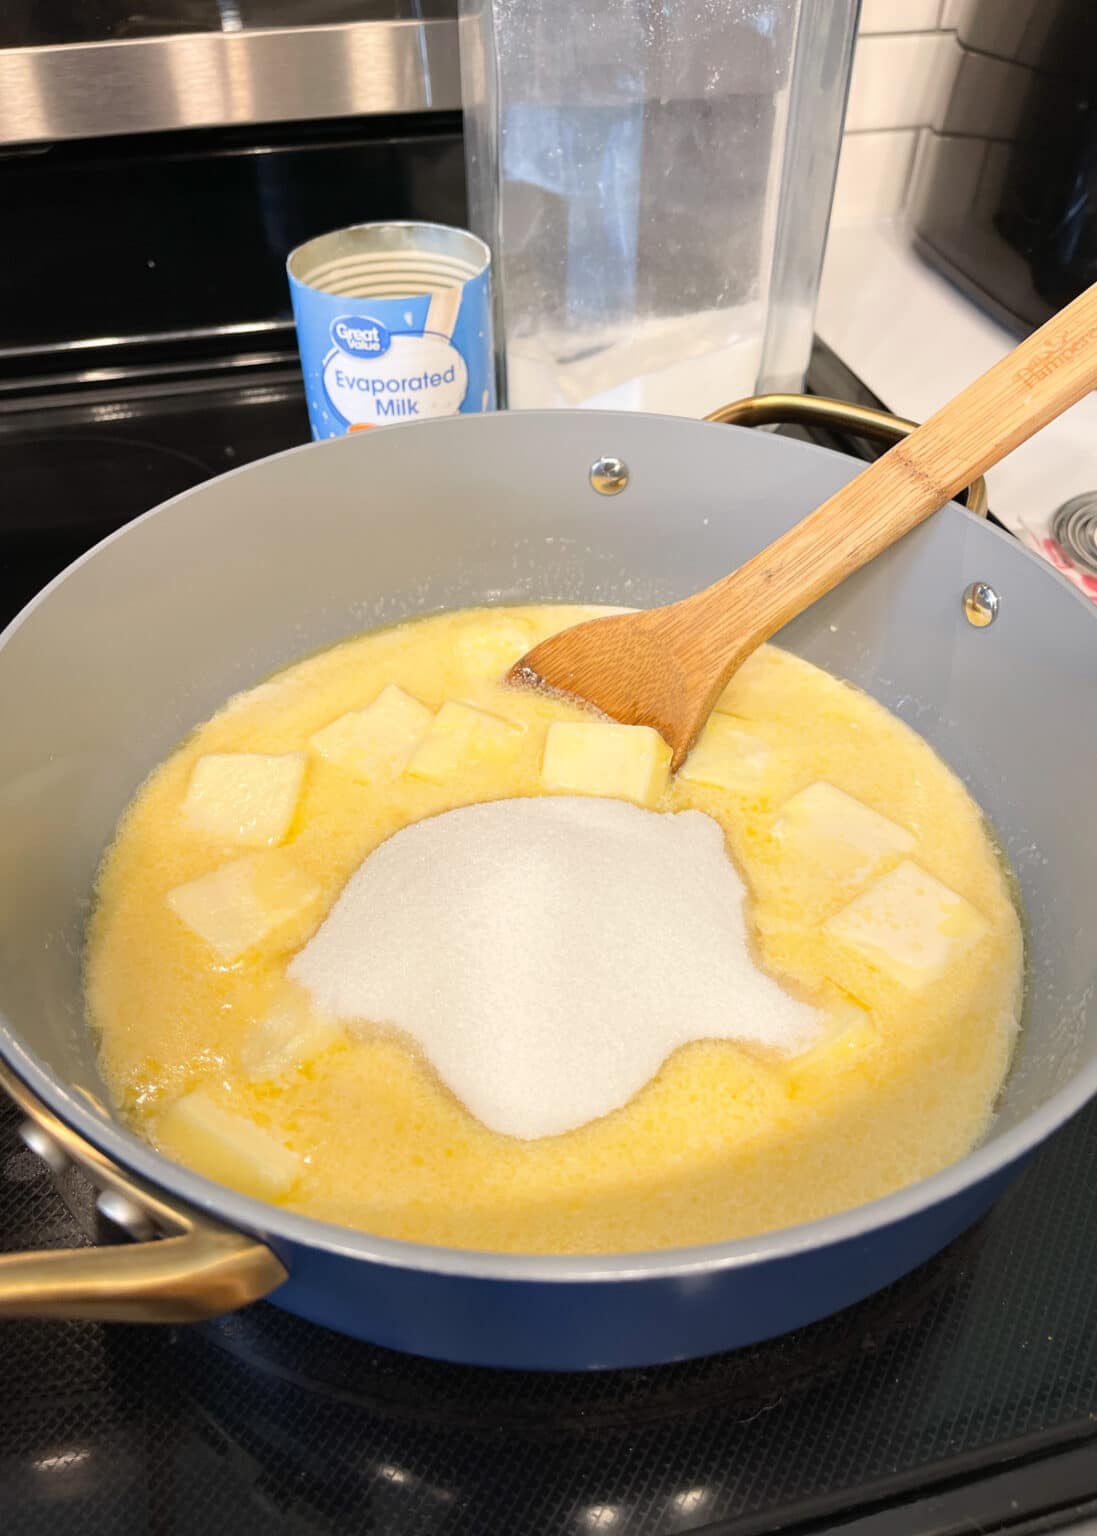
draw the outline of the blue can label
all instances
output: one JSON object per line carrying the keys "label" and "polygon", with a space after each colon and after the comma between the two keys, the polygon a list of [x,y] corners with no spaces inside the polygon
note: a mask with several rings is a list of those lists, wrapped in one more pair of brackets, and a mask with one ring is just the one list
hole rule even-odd
{"label": "blue can label", "polygon": [[[365,315],[358,317],[344,317],[332,330],[336,343],[325,358],[322,373],[323,390],[330,407],[345,423],[376,425],[409,418],[451,415],[460,411],[468,392],[469,370],[460,352],[448,337],[425,331],[390,332],[380,321]],[[362,338],[378,338],[371,352]]]}
{"label": "blue can label", "polygon": [[458,286],[402,298],[356,298],[327,293],[295,278],[291,257],[290,282],[313,436],[321,439],[402,421],[495,409],[495,393],[488,268]]}

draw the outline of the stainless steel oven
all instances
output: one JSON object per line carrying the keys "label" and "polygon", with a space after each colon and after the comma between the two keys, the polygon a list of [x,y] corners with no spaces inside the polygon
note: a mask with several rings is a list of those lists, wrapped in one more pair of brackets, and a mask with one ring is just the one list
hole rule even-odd
{"label": "stainless steel oven", "polygon": [[90,0],[63,6],[32,0],[6,0],[0,11],[0,141],[7,145],[132,133],[453,109],[459,105],[455,0],[210,0]]}
{"label": "stainless steel oven", "polygon": [[0,268],[0,398],[106,376],[149,377],[167,367],[191,372],[211,361],[249,371],[292,355],[293,336],[283,260],[293,245],[334,226],[379,218],[421,218],[461,224],[465,217],[455,0],[94,0],[65,6],[8,0],[0,9],[0,206],[4,208],[5,256]]}

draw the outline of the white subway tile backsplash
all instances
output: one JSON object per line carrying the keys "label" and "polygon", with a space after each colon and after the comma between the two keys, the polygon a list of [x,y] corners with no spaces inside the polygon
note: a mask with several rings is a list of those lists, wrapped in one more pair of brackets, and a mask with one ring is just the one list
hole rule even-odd
{"label": "white subway tile backsplash", "polygon": [[943,29],[957,30],[967,22],[978,7],[979,0],[943,0],[940,24]]}
{"label": "white subway tile backsplash", "polygon": [[858,40],[852,74],[846,121],[846,133],[897,128],[912,128],[940,121],[946,109],[961,54],[953,33],[936,33],[864,36]]}
{"label": "white subway tile backsplash", "polygon": [[977,136],[983,139],[1009,139],[1014,136],[1026,102],[1032,74],[1023,65],[977,53],[960,50],[960,62],[952,93],[930,125],[945,133]]}
{"label": "white subway tile backsplash", "polygon": [[[832,223],[837,227],[894,219],[910,206],[912,183],[924,175],[928,161],[945,152],[965,162],[960,168],[977,178],[986,156],[982,144],[966,150],[955,134],[1008,132],[1017,93],[1010,69],[990,60],[975,60],[962,48],[959,33],[978,25],[980,0],[863,0],[846,120],[846,128],[835,188]],[[992,0],[1012,14],[1029,14],[1025,36],[1035,29],[1031,13],[1043,0]]]}
{"label": "white subway tile backsplash", "polygon": [[911,179],[908,205],[916,218],[928,194],[932,189],[937,220],[944,223],[965,217],[973,204],[984,172],[987,150],[985,141],[973,138],[953,138],[927,130],[922,133]]}
{"label": "white subway tile backsplash", "polygon": [[991,228],[993,211],[1000,205],[1003,185],[1010,161],[1009,145],[973,137],[942,135],[927,129],[921,133],[910,179],[907,206],[916,221],[925,210],[931,197],[934,221],[941,226],[954,222],[979,222],[980,213],[986,226]]}
{"label": "white subway tile backsplash", "polygon": [[982,0],[981,4],[969,1],[956,7],[953,22],[962,44],[974,51],[988,53],[1029,65],[1038,63],[1050,32],[1061,16],[1063,7],[1052,0]]}
{"label": "white subway tile backsplash", "polygon": [[843,143],[836,181],[832,217],[835,226],[896,217],[900,213],[906,202],[918,135],[914,128],[847,135]]}
{"label": "white subway tile backsplash", "polygon": [[860,22],[860,34],[877,34],[931,31],[939,27],[941,0],[863,0]]}

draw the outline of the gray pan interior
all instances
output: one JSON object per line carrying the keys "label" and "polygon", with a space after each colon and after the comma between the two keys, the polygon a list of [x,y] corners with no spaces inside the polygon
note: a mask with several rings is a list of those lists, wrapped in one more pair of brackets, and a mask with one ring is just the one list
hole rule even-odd
{"label": "gray pan interior", "polygon": [[[284,453],[194,489],[113,536],[47,589],[0,640],[0,1050],[49,1102],[108,1153],[245,1226],[405,1262],[441,1263],[438,1252],[346,1234],[259,1205],[171,1166],[120,1128],[103,1122],[65,1084],[101,1091],[80,1005],[80,943],[95,866],[120,812],[148,770],[230,694],[318,646],[410,614],[475,603],[551,599],[648,605],[684,596],[743,561],[848,479],[857,467],[844,457],[762,433],[666,418],[575,412],[456,418],[370,433]],[[1097,827],[1092,802],[1097,724],[1097,613],[1066,583],[1011,540],[952,505],[786,629],[780,642],[868,690],[921,732],[961,774],[998,829],[1020,881],[1028,920],[1029,1003],[1019,1054],[990,1138],[982,1150],[917,1193],[888,1198],[865,1223],[888,1219],[1018,1155],[1097,1089],[1097,1009],[1094,1005]],[[980,631],[963,620],[960,593],[975,578],[992,583],[1001,597],[998,622]],[[632,483],[615,499],[593,493],[587,467],[603,452],[626,459]]]}

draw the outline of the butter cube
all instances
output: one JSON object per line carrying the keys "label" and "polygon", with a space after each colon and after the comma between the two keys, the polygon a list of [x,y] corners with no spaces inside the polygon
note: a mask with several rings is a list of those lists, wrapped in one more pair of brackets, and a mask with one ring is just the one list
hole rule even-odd
{"label": "butter cube", "polygon": [[245,856],[168,892],[166,900],[177,916],[227,963],[236,959],[315,901],[320,892],[316,882],[293,863],[286,850],[274,849]]}
{"label": "butter cube", "polygon": [[264,1018],[257,1023],[244,1044],[241,1057],[245,1071],[252,1081],[264,1081],[276,1078],[318,1056],[342,1037],[343,1031],[338,1022],[315,1007],[305,990],[287,981]]}
{"label": "butter cube", "polygon": [[917,841],[906,829],[826,781],[817,781],[790,798],[782,807],[772,829],[773,835],[794,857],[825,871],[837,882],[867,878],[891,858],[914,851]]}
{"label": "butter cube", "polygon": [[514,755],[521,743],[522,728],[490,713],[460,702],[446,701],[439,711],[406,765],[405,772],[409,777],[441,784],[463,769],[506,761]]}
{"label": "butter cube", "polygon": [[790,1063],[797,1077],[802,1072],[813,1071],[820,1066],[827,1067],[854,1062],[865,1054],[878,1040],[879,1036],[868,1009],[847,995],[828,1007],[816,1034],[807,1048],[794,1056]]}
{"label": "butter cube", "polygon": [[824,931],[894,977],[908,989],[916,990],[939,977],[952,962],[972,948],[988,931],[987,922],[973,905],[913,862],[906,860],[873,882],[862,893],[823,924]]}
{"label": "butter cube", "polygon": [[284,840],[297,806],[306,767],[305,754],[296,752],[277,755],[249,753],[220,753],[204,755],[195,764],[182,808],[185,819],[197,830],[220,841],[255,847],[271,846]]}
{"label": "butter cube", "polygon": [[546,789],[562,792],[625,799],[650,807],[658,801],[668,781],[671,750],[660,734],[650,727],[598,722],[554,722],[548,729],[540,779]]}
{"label": "butter cube", "polygon": [[157,1139],[162,1148],[172,1156],[210,1178],[259,1198],[275,1199],[286,1194],[301,1174],[301,1160],[297,1154],[245,1117],[219,1106],[205,1089],[199,1088],[178,1099],[164,1111],[157,1122]]}
{"label": "butter cube", "polygon": [[472,678],[502,678],[512,665],[531,649],[534,643],[534,627],[526,620],[492,616],[484,616],[460,626],[455,637],[455,652],[462,670]]}
{"label": "butter cube", "polygon": [[360,782],[396,777],[431,724],[433,714],[427,707],[395,685],[389,684],[365,709],[344,714],[310,737],[310,746],[332,764]]}
{"label": "butter cube", "polygon": [[714,712],[732,715],[744,719],[764,718],[772,710],[774,691],[787,667],[787,657],[775,647],[762,646],[751,655],[733,675],[714,705]]}
{"label": "butter cube", "polygon": [[761,781],[770,756],[769,749],[758,738],[740,730],[727,715],[713,714],[678,773],[680,779],[734,791],[755,789]]}

